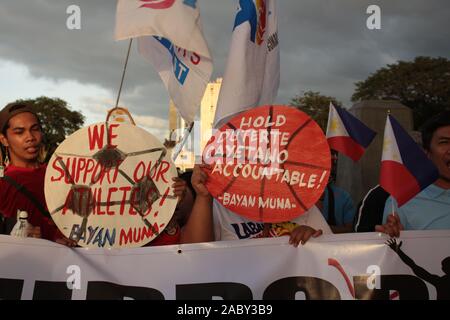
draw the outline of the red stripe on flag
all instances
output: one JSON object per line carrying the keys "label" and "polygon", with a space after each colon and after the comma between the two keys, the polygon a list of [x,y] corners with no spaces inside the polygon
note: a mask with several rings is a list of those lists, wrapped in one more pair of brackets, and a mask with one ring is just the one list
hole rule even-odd
{"label": "red stripe on flag", "polygon": [[331,148],[339,152],[344,154],[349,157],[356,162],[361,158],[365,151],[365,149],[351,138],[349,137],[342,136],[338,137],[333,137],[327,138],[329,144]]}
{"label": "red stripe on flag", "polygon": [[401,206],[407,202],[417,194],[420,192],[420,186],[415,178],[408,170],[404,165],[395,161],[385,160],[381,162],[380,179],[380,185],[397,200],[398,206]]}

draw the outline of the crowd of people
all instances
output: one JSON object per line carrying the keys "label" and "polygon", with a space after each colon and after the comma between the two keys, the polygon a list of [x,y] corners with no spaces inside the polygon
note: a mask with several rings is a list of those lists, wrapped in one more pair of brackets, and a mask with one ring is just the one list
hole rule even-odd
{"label": "crowd of people", "polygon": [[[249,220],[229,210],[212,197],[205,185],[208,178],[204,170],[208,169],[207,165],[196,165],[191,173],[187,172],[174,179],[172,187],[179,201],[171,222],[160,235],[148,245],[158,245],[246,239],[251,238],[289,236],[289,242],[295,246],[306,243],[311,237],[315,238],[323,234],[357,232],[382,232],[397,238],[402,230],[425,230],[450,229],[450,111],[445,111],[430,119],[423,127],[421,135],[423,150],[439,171],[439,178],[432,184],[403,206],[398,207],[395,200],[379,186],[374,186],[355,207],[350,194],[336,185],[331,178],[320,200],[305,213],[292,220],[281,223],[267,223]],[[76,241],[65,237],[54,224],[47,209],[44,194],[44,183],[46,164],[40,162],[40,154],[43,138],[40,120],[31,106],[23,103],[10,103],[0,111],[0,139],[2,150],[0,166],[0,234],[10,234],[12,228],[15,224],[18,210],[28,212],[28,221],[33,227],[30,236],[43,238],[69,246],[77,246]],[[332,164],[336,163],[336,153],[332,152]]]}

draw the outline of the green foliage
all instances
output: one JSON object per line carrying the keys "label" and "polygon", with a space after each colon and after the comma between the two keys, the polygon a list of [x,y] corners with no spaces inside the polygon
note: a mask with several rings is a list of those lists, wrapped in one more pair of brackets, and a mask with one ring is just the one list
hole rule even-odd
{"label": "green foliage", "polygon": [[326,132],[327,125],[328,119],[329,107],[330,101],[335,106],[341,107],[341,103],[333,97],[322,95],[319,92],[307,91],[301,96],[297,96],[291,99],[290,105],[295,107],[307,114],[317,122],[324,132]]}
{"label": "green foliage", "polygon": [[57,98],[39,97],[39,98],[27,100],[19,100],[16,102],[26,102],[32,104],[35,111],[39,116],[44,134],[44,142],[46,154],[45,157],[45,161],[48,161],[53,153],[61,142],[65,140],[66,137],[82,127],[85,119],[83,115],[79,112],[70,110],[70,108],[64,100]]}
{"label": "green foliage", "polygon": [[352,97],[352,101],[357,101],[374,99],[381,100],[397,100],[409,107],[413,110],[414,124],[415,129],[419,128],[430,117],[446,109],[450,110],[450,60],[444,58],[416,57],[414,61],[410,62],[400,61],[395,64],[391,64],[378,70],[372,74],[365,80],[356,83],[356,90]]}

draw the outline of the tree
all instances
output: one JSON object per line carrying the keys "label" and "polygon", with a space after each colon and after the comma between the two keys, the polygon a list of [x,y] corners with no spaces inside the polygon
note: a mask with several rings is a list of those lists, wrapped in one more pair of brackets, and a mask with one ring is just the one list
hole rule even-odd
{"label": "tree", "polygon": [[66,137],[82,127],[85,119],[83,115],[79,112],[70,110],[70,108],[64,100],[57,98],[39,97],[39,98],[27,100],[19,100],[15,102],[25,102],[31,104],[40,119],[44,135],[45,157],[45,161],[47,162],[60,143],[65,140]]}
{"label": "tree", "polygon": [[419,128],[427,119],[443,110],[450,109],[450,60],[445,58],[417,57],[411,62],[399,61],[395,64],[391,64],[378,70],[372,74],[365,80],[356,83],[356,90],[352,97],[352,101],[357,101],[373,99],[382,100],[397,100],[413,110],[414,126],[415,129]]}
{"label": "tree", "polygon": [[330,102],[337,106],[341,106],[341,103],[333,97],[322,95],[319,92],[307,91],[303,93],[303,96],[297,96],[291,99],[290,105],[293,106],[307,114],[317,122],[324,132],[326,132],[327,124],[328,120],[329,106]]}

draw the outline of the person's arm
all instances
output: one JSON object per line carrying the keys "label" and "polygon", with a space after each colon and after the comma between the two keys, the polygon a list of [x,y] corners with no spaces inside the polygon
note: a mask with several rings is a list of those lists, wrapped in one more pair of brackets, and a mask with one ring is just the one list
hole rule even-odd
{"label": "person's arm", "polygon": [[75,247],[78,245],[76,241],[68,238],[64,235],[62,233],[55,225],[55,230],[53,234],[53,241],[59,244],[69,247]]}
{"label": "person's arm", "polygon": [[8,216],[6,207],[5,206],[6,201],[8,198],[7,196],[8,194],[6,190],[6,186],[4,180],[0,178],[0,209],[5,211],[0,212],[0,234],[9,235],[17,221],[16,216],[17,215],[9,216]]}
{"label": "person's arm", "polygon": [[181,243],[193,243],[214,241],[213,221],[212,210],[212,197],[205,186],[207,175],[201,169],[206,165],[195,165],[191,181],[197,195],[193,206],[192,211],[186,224],[181,231]]}
{"label": "person's arm", "polygon": [[299,221],[295,221],[295,219],[292,221],[301,224],[291,231],[289,243],[296,247],[298,246],[300,242],[304,245],[311,237],[316,238],[323,234],[329,234],[332,232],[328,224],[322,214],[316,206],[311,207],[304,215],[308,215],[304,224]]}
{"label": "person's arm", "polygon": [[397,253],[400,258],[404,263],[410,267],[416,276],[436,286],[440,280],[439,276],[431,274],[423,268],[419,266],[407,255],[401,250],[402,240],[399,244],[395,239],[389,239],[386,243],[393,251]]}
{"label": "person's arm", "polygon": [[[400,231],[404,229],[403,225],[397,212],[392,212],[392,201],[394,200],[390,196],[386,202],[384,212],[383,219],[384,225],[375,225],[375,231],[385,233],[392,237],[400,237]],[[395,206],[394,209],[395,211]]]}
{"label": "person's arm", "polygon": [[395,214],[389,214],[389,215],[386,220],[386,223],[382,225],[378,225],[374,227],[377,232],[381,232],[387,234],[391,237],[399,237],[400,235],[400,231],[404,229],[402,223],[401,225],[400,219],[397,213],[393,213]]}
{"label": "person's arm", "polygon": [[298,247],[300,241],[303,246],[311,237],[316,238],[323,234],[322,230],[317,230],[309,226],[305,225],[302,225],[297,227],[293,230],[292,231],[290,235],[289,244],[291,244],[295,247]]}
{"label": "person's arm", "polygon": [[171,186],[173,190],[174,195],[177,196],[178,200],[178,204],[183,201],[183,200],[185,196],[187,187],[187,183],[182,179],[178,177],[173,177],[172,179],[173,183]]}

